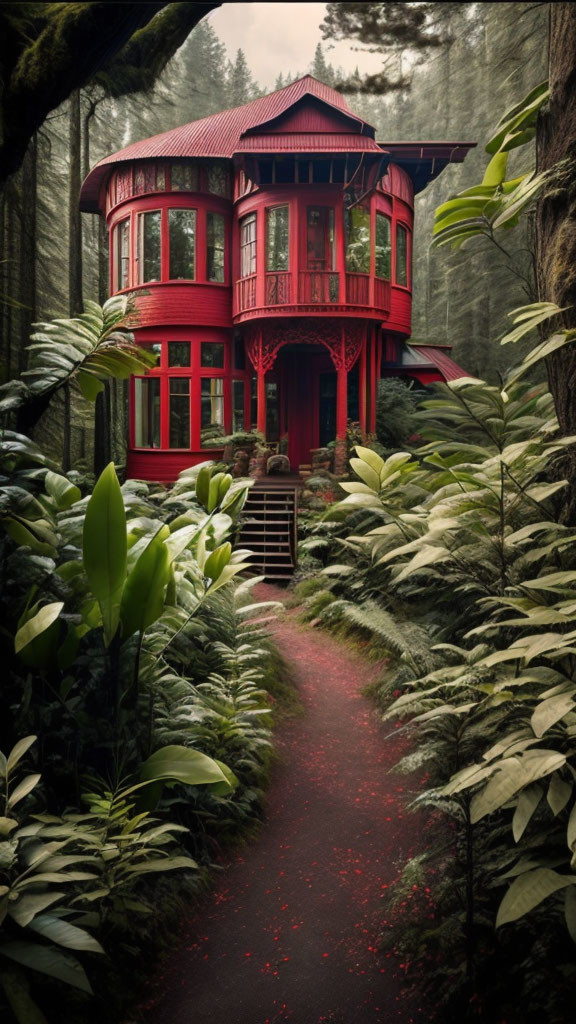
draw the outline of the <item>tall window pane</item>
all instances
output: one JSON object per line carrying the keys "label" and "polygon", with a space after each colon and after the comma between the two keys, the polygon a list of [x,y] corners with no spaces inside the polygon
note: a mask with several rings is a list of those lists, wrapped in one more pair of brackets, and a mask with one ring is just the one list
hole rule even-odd
{"label": "tall window pane", "polygon": [[233,432],[241,431],[245,429],[244,396],[245,388],[244,381],[240,380],[236,380],[232,382],[233,396]]}
{"label": "tall window pane", "polygon": [[266,233],[266,271],[287,271],[289,264],[289,210],[288,205],[267,210]]}
{"label": "tall window pane", "polygon": [[240,223],[241,268],[241,277],[249,276],[256,273],[256,214],[250,214],[242,219]]}
{"label": "tall window pane", "polygon": [[407,264],[408,256],[408,250],[407,239],[408,235],[407,230],[402,224],[396,224],[396,254],[395,279],[397,284],[407,286],[408,282],[408,268]]}
{"label": "tall window pane", "polygon": [[223,215],[209,212],[207,215],[207,280],[215,282],[224,282],[225,279],[224,275],[225,267],[224,259],[225,245],[225,220]]}
{"label": "tall window pane", "polygon": [[223,378],[202,378],[201,383],[201,441],[202,445],[213,439],[224,435],[224,403]]}
{"label": "tall window pane", "polygon": [[170,253],[169,270],[169,276],[171,280],[180,279],[195,279],[195,245],[196,211],[187,209],[170,209],[169,214],[169,249]]}
{"label": "tall window pane", "polygon": [[135,378],[135,446],[146,448],[160,448],[160,378]]}
{"label": "tall window pane", "polygon": [[357,273],[370,273],[370,211],[362,207],[356,206],[348,211],[346,217],[346,268],[348,272]]}
{"label": "tall window pane", "polygon": [[391,274],[391,235],[390,222],[389,218],[382,214],[377,213],[376,218],[375,259],[375,272],[376,276],[390,280]]}
{"label": "tall window pane", "polygon": [[128,287],[129,283],[129,262],[130,240],[130,220],[127,218],[119,223],[115,229],[115,264],[116,270],[115,291]]}
{"label": "tall window pane", "polygon": [[307,207],[307,266],[309,270],[333,270],[335,257],[334,248],[334,209],[325,207]]}
{"label": "tall window pane", "polygon": [[169,378],[169,448],[190,448],[190,379],[181,377]]}
{"label": "tall window pane", "polygon": [[139,274],[139,283],[160,280],[161,274],[161,215],[160,210],[139,215],[138,223],[139,231],[138,246]]}

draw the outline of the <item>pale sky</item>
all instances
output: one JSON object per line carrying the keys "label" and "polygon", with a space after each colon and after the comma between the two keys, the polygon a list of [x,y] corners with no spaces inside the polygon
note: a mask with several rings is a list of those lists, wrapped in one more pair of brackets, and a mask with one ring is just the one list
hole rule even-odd
{"label": "pale sky", "polygon": [[239,48],[245,52],[249,66],[256,81],[263,87],[273,89],[279,72],[306,73],[313,59],[317,43],[321,41],[326,61],[351,73],[357,64],[364,74],[381,70],[382,58],[375,55],[353,52],[348,44],[323,42],[319,28],[324,16],[326,4],[320,3],[267,3],[227,3],[210,13],[207,17],[232,59]]}

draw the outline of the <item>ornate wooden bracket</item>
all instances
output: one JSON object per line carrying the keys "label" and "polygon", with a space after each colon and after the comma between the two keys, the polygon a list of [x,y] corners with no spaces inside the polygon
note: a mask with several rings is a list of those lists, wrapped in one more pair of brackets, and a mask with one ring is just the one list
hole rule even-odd
{"label": "ornate wooden bracket", "polygon": [[291,323],[279,322],[262,324],[262,326],[246,325],[243,330],[247,353],[257,373],[265,373],[273,367],[279,350],[289,344],[323,345],[329,350],[335,370],[344,369],[348,372],[354,365],[362,349],[366,335],[367,325],[363,322],[347,321],[343,323],[337,320],[314,318],[301,318]]}

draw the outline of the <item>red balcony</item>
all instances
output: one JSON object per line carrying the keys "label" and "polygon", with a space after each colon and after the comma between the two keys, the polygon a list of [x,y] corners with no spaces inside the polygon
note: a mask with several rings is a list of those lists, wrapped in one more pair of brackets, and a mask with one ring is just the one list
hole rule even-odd
{"label": "red balcony", "polygon": [[283,310],[287,313],[309,312],[314,309],[336,312],[339,305],[345,307],[348,314],[355,306],[366,315],[387,314],[390,309],[390,282],[367,274],[317,270],[305,270],[295,274],[288,272],[267,272],[264,276],[264,300],[261,305],[257,298],[258,275],[253,275],[236,281],[234,316],[261,314],[269,310]]}

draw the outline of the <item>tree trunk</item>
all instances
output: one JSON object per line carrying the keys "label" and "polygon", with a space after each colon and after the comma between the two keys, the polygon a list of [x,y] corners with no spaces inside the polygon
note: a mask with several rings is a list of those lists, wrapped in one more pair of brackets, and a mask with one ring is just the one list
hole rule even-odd
{"label": "tree trunk", "polygon": [[82,229],[79,202],[81,183],[81,105],[80,94],[78,90],[72,94],[70,101],[69,130],[69,289],[69,310],[71,316],[75,316],[82,312],[83,307],[82,284]]}
{"label": "tree trunk", "polygon": [[30,343],[31,325],[36,321],[36,262],[37,240],[36,236],[37,184],[37,140],[35,135],[30,144],[23,162],[20,183],[20,283],[18,299],[20,306],[20,336],[18,350],[17,368],[19,373],[26,368],[27,360],[26,348]]}
{"label": "tree trunk", "polygon": [[[557,178],[545,192],[538,206],[536,218],[536,254],[539,301],[552,301],[563,307],[570,307],[560,318],[562,328],[574,327],[576,320],[576,5],[571,3],[549,4],[550,29],[549,34],[549,74],[551,93],[549,108],[540,118],[537,137],[537,169],[541,171],[559,165]],[[547,362],[548,378],[562,432],[567,435],[576,434],[576,344],[572,343],[551,356]],[[566,522],[576,523],[576,452],[572,447],[568,452],[566,470],[569,486],[563,517]]]}

